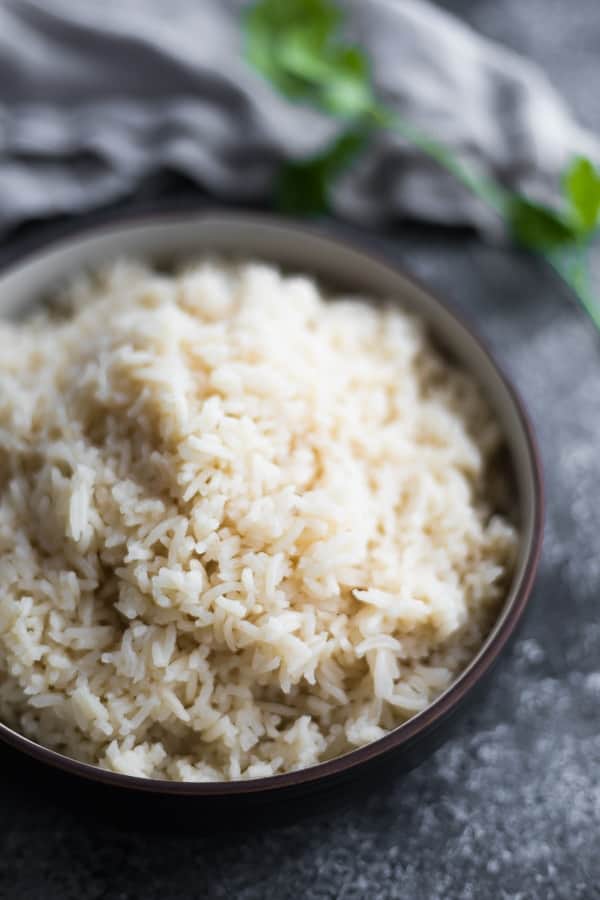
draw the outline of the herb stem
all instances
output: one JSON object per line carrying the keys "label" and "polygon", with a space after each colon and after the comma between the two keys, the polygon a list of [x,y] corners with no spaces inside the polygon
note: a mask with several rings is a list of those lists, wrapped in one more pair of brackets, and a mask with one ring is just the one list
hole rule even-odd
{"label": "herb stem", "polygon": [[[451,174],[490,207],[495,210],[505,223],[509,225],[509,211],[511,199],[514,195],[488,178],[475,174],[469,167],[458,161],[457,157],[444,146],[421,131],[411,123],[396,116],[388,120],[386,124]],[[581,305],[596,327],[600,332],[600,305],[594,295],[590,281],[588,257],[589,242],[579,241],[567,257],[549,251],[539,253],[561,279],[573,290]]]}
{"label": "herb stem", "polygon": [[594,295],[590,282],[588,258],[589,244],[585,243],[578,243],[576,247],[568,257],[563,258],[558,255],[549,253],[544,254],[545,259],[554,271],[569,285],[576,295],[585,311],[596,327],[600,330],[600,305]]}
{"label": "herb stem", "polygon": [[284,164],[276,184],[276,198],[285,210],[316,215],[330,208],[332,185],[365,146],[376,129],[390,130],[442,168],[497,215],[515,244],[543,258],[570,287],[596,327],[600,330],[600,302],[594,298],[589,276],[588,253],[591,240],[600,228],[600,172],[586,157],[575,157],[562,177],[560,202],[549,205],[510,189],[478,169],[477,163],[454,151],[378,101],[371,77],[369,58],[361,46],[347,43],[343,31],[344,9],[340,0],[253,0],[244,19],[247,58],[252,65],[288,99],[311,106],[345,124],[339,135],[316,155]]}
{"label": "herb stem", "polygon": [[509,202],[509,192],[492,180],[482,175],[476,173],[468,166],[459,161],[453,152],[423,132],[411,123],[400,117],[394,116],[386,124],[446,170],[458,181],[464,185],[487,205],[496,211],[502,219],[506,219]]}

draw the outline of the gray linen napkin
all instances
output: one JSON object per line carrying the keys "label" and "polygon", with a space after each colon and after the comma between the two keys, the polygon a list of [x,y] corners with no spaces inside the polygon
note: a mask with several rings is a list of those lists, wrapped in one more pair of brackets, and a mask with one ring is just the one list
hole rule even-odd
{"label": "gray linen napkin", "polygon": [[[241,202],[266,200],[277,167],[283,158],[297,158],[320,150],[336,131],[336,124],[320,114],[284,101],[242,58],[239,12],[243,4],[235,0],[0,0],[0,230],[32,218],[91,209],[132,191],[142,178],[165,168],[184,173],[215,196]],[[567,159],[578,151],[600,160],[600,144],[575,123],[549,83],[535,66],[481,36],[425,0],[355,0],[347,3],[351,30],[371,51],[377,88],[384,100],[487,172],[542,195]],[[486,212],[464,189],[392,134],[380,135],[371,150],[345,177],[334,194],[337,214],[366,224],[404,216],[446,224],[485,224]]]}

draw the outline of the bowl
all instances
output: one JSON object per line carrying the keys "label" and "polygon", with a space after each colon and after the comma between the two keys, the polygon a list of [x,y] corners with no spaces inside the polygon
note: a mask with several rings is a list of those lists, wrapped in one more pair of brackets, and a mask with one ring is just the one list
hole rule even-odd
{"label": "bowl", "polygon": [[412,769],[443,742],[459,712],[485,678],[515,632],[528,602],[541,549],[543,526],[543,491],[540,461],[530,421],[516,391],[475,333],[425,288],[387,262],[349,244],[267,215],[201,212],[147,217],[129,222],[120,220],[54,243],[13,264],[0,276],[0,316],[18,315],[32,308],[46,293],[76,271],[99,264],[106,259],[123,254],[142,256],[164,264],[179,256],[209,252],[260,258],[316,276],[329,285],[370,296],[397,297],[403,306],[425,318],[436,341],[478,381],[504,432],[510,462],[520,525],[519,553],[513,581],[495,625],[474,659],[451,686],[426,709],[375,742],[310,768],[259,779],[218,783],[183,783],[139,778],[110,772],[72,759],[41,746],[0,723],[0,742],[68,774],[73,789],[73,775],[102,787],[104,795],[129,792],[129,797],[145,795],[200,801],[220,810],[241,805],[296,801],[314,806],[316,794],[338,792],[350,780]]}

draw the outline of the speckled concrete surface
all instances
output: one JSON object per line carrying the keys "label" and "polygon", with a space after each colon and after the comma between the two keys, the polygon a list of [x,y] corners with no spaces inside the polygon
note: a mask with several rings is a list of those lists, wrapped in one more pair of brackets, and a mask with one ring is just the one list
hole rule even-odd
{"label": "speckled concrete surface", "polygon": [[[346,811],[265,832],[257,829],[246,835],[189,835],[124,833],[99,824],[83,823],[42,791],[22,792],[32,769],[0,749],[0,899],[55,900],[231,898],[242,900],[334,900],[509,900],[592,900],[600,897],[600,536],[600,340],[552,276],[526,257],[482,245],[472,238],[404,229],[381,243],[477,323],[521,389],[537,427],[546,469],[548,497],[547,538],[531,614],[519,638],[485,695],[471,709],[453,739],[416,771],[374,791],[366,803],[356,804]],[[463,12],[483,29],[544,61],[587,123],[600,128],[600,108],[591,87],[600,70],[600,11],[595,0],[577,0],[568,4],[546,0],[450,0],[444,5]],[[20,241],[16,236],[0,253],[7,257]]]}

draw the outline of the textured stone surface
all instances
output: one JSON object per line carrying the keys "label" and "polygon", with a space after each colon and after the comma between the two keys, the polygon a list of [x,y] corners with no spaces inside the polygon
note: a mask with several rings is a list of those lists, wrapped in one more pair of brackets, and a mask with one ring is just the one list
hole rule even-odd
{"label": "textured stone surface", "polygon": [[[0,897],[7,900],[71,900],[189,898],[385,900],[503,900],[589,900],[600,896],[600,860],[597,849],[600,824],[600,538],[600,489],[598,485],[600,446],[600,340],[557,281],[533,261],[514,253],[483,246],[471,237],[403,229],[386,239],[374,239],[475,321],[521,389],[537,428],[547,475],[548,511],[545,551],[529,620],[485,695],[473,705],[455,737],[413,773],[373,791],[367,803],[354,804],[346,811],[268,831],[255,830],[245,835],[203,835],[143,834],[133,829],[123,834],[104,825],[84,822],[42,790],[25,790],[33,769],[0,748]],[[590,88],[599,71],[600,14],[595,0],[566,3],[548,0],[476,0],[449,2],[445,5],[468,16],[481,29],[538,57],[590,125],[600,126],[600,108]],[[155,194],[190,195],[186,186],[162,183],[150,186],[136,205],[152,203]],[[5,259],[28,236],[24,233],[0,250]]]}

